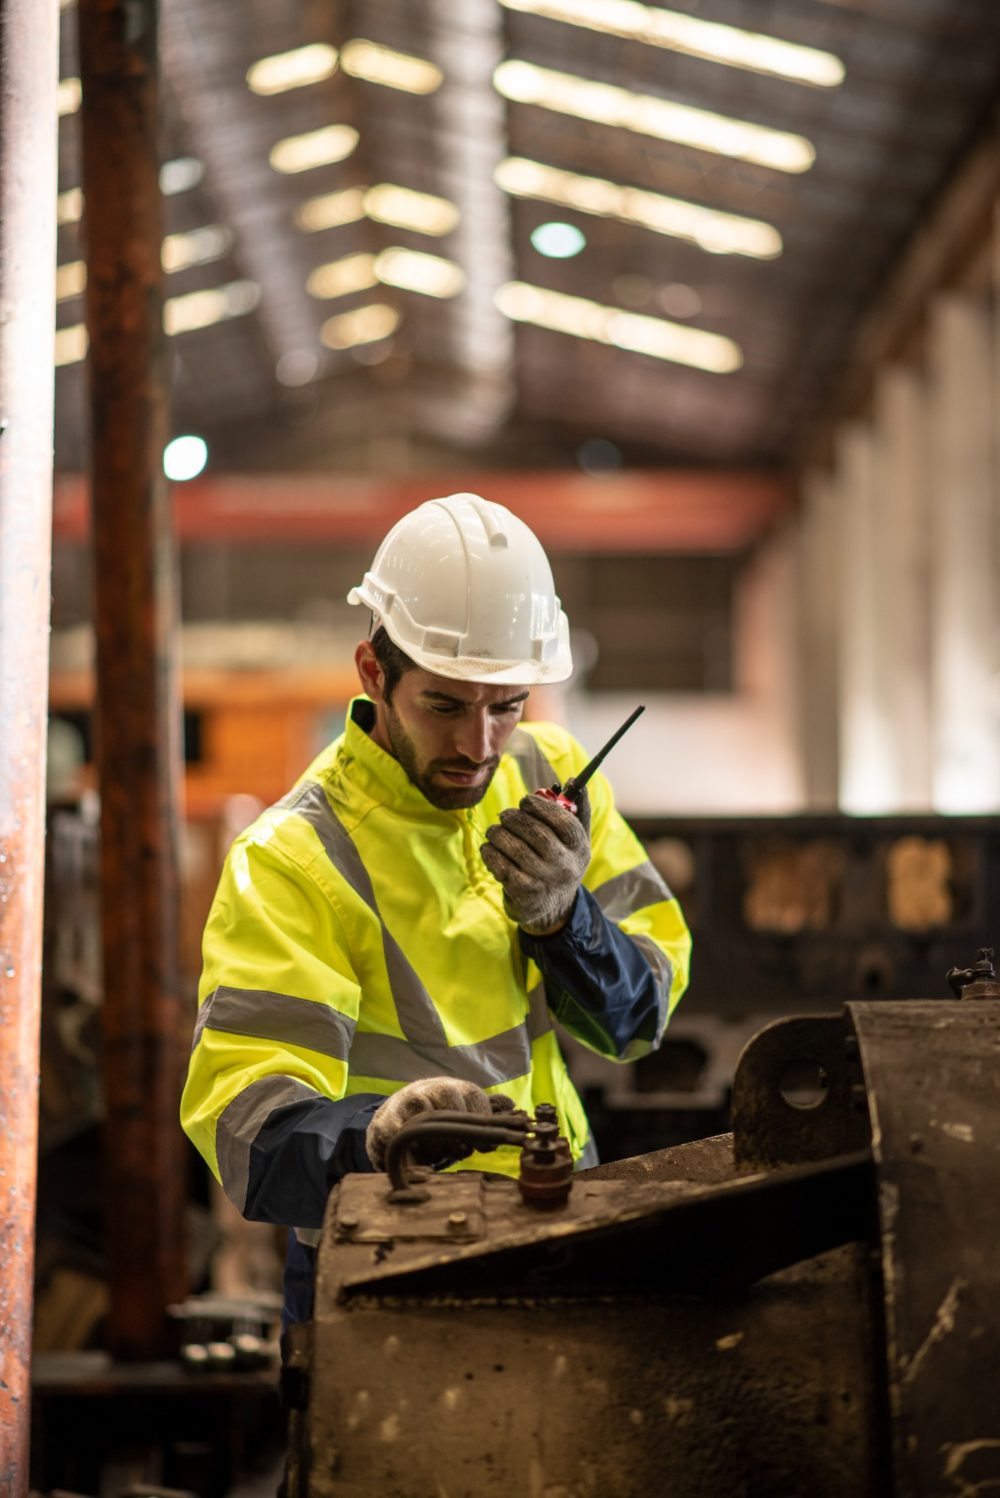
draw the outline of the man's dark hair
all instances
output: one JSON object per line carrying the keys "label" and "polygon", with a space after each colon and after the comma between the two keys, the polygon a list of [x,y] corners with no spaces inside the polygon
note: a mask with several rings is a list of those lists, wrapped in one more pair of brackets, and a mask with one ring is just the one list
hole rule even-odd
{"label": "man's dark hair", "polygon": [[390,638],[383,626],[379,626],[372,637],[371,642],[377,661],[383,673],[383,691],[385,700],[389,702],[398,682],[407,671],[416,669],[415,664]]}

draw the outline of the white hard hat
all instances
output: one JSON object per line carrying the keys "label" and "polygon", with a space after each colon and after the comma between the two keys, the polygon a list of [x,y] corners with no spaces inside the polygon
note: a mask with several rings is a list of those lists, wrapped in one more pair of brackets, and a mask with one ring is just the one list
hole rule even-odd
{"label": "white hard hat", "polygon": [[348,593],[348,603],[366,605],[377,617],[394,643],[422,668],[444,677],[483,683],[531,685],[565,680],[572,672],[568,622],[555,593],[550,566],[542,546],[528,526],[506,508],[473,494],[462,493],[424,502],[398,522],[384,538],[362,583]]}

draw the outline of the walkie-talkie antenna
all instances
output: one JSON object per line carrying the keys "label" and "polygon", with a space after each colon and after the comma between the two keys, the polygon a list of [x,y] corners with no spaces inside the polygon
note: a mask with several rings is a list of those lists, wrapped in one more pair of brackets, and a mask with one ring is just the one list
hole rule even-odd
{"label": "walkie-talkie antenna", "polygon": [[561,788],[560,794],[576,803],[578,793],[582,790],[608,754],[645,710],[645,704],[638,706],[621,726],[616,730],[605,744],[579,773],[569,778]]}
{"label": "walkie-talkie antenna", "polygon": [[571,777],[562,785],[556,784],[549,788],[541,788],[534,793],[546,799],[555,801],[566,809],[575,813],[578,808],[578,798],[589,780],[608,754],[646,708],[640,704],[577,775]]}

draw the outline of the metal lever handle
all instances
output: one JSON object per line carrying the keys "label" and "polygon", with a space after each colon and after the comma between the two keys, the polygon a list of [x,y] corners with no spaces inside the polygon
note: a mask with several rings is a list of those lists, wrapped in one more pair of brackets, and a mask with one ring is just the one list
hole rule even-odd
{"label": "metal lever handle", "polygon": [[508,1144],[518,1147],[523,1145],[526,1136],[534,1121],[524,1112],[483,1115],[472,1114],[458,1110],[436,1110],[411,1120],[387,1144],[385,1166],[393,1191],[411,1192],[417,1183],[409,1173],[414,1169],[413,1148],[423,1141],[433,1140],[492,1147]]}

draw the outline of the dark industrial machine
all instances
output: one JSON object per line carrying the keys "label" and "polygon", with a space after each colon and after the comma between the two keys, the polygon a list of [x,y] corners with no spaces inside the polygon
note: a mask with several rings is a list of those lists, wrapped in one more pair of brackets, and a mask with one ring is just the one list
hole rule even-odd
{"label": "dark industrial machine", "polygon": [[[744,1049],[732,1087],[733,1132],[574,1174],[550,1112],[415,1122],[398,1137],[387,1176],[348,1176],[330,1197],[319,1256],[315,1317],[288,1359],[284,1384],[290,1411],[289,1498],[483,1498],[494,1493],[539,1498],[720,1498],[973,1498],[1000,1490],[1000,1289],[997,1101],[1000,1097],[1000,991],[989,951],[950,975],[956,999],[848,1003],[840,1011],[781,1019],[762,1030]],[[521,1150],[520,1178],[415,1170],[412,1156],[432,1137],[462,1147],[475,1132],[476,1145]]]}
{"label": "dark industrial machine", "polygon": [[996,818],[914,816],[874,818],[814,814],[787,818],[630,818],[656,867],[678,898],[692,932],[695,952],[690,984],[658,1050],[623,1068],[559,1036],[602,1155],[610,1161],[729,1131],[733,1076],[744,1045],[764,1027],[784,1015],[825,1014],[849,1001],[932,999],[948,992],[942,975],[991,942],[1000,903],[1000,824]]}

